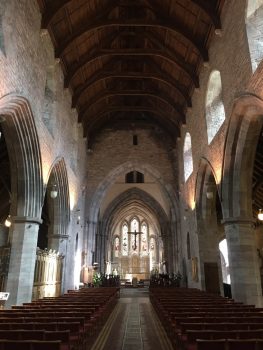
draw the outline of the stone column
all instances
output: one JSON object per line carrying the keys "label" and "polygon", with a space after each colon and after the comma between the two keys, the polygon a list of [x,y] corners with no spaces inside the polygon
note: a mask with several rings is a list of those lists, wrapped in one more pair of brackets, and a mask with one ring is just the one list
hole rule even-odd
{"label": "stone column", "polygon": [[228,249],[229,263],[231,282],[232,297],[237,301],[243,302],[246,304],[252,304],[258,307],[262,307],[262,296],[260,276],[259,266],[255,242],[255,236],[254,225],[252,221],[231,218],[224,221],[226,237],[227,241]]}
{"label": "stone column", "polygon": [[106,236],[105,234],[101,234],[101,244],[100,251],[101,249],[100,258],[100,271],[103,273],[105,273],[105,264],[106,258],[105,253],[106,253],[105,249],[106,243],[105,245]]}
{"label": "stone column", "polygon": [[87,246],[85,247],[87,250],[87,263],[89,266],[92,265],[93,259],[95,258],[94,255],[95,250],[96,242],[95,243],[96,238],[97,222],[95,222],[87,221],[86,232],[87,237],[88,237],[86,242]]}
{"label": "stone column", "polygon": [[38,219],[26,217],[12,217],[12,225],[10,228],[10,234],[11,252],[9,265],[9,269],[6,286],[6,292],[10,293],[9,300],[4,304],[7,308],[13,305],[21,304],[24,302],[30,302],[32,299],[32,294],[34,278],[34,273],[36,257],[36,251],[39,226],[40,223]]}

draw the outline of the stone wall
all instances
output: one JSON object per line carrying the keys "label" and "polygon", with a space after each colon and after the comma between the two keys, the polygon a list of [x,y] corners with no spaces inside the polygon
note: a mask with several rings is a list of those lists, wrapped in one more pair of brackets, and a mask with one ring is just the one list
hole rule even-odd
{"label": "stone wall", "polygon": [[[71,217],[68,251],[74,250],[75,236],[78,231],[79,238],[79,248],[81,251],[83,228],[77,225],[75,211],[83,208],[83,201],[82,190],[84,182],[86,151],[82,128],[77,121],[77,112],[71,108],[71,94],[69,89],[64,89],[64,79],[62,70],[59,62],[55,60],[53,46],[49,34],[41,29],[41,14],[36,0],[27,0],[21,1],[11,0],[2,2],[0,9],[1,14],[0,23],[0,99],[4,96],[10,94],[21,96],[28,101],[33,114],[39,140],[42,164],[43,182],[46,186],[52,166],[59,159],[64,158],[66,165],[69,185]],[[68,262],[68,266],[75,264],[73,260]],[[70,281],[67,287],[74,287]],[[83,216],[83,211],[79,215]]]}
{"label": "stone wall", "polygon": [[[196,222],[196,184],[199,167],[202,159],[206,159],[211,166],[213,170],[218,189],[220,196],[220,189],[224,157],[224,152],[225,142],[229,120],[235,98],[241,93],[245,91],[252,75],[252,71],[247,40],[246,27],[245,21],[246,17],[246,0],[241,0],[237,7],[234,1],[227,1],[224,6],[221,18],[222,22],[222,33],[219,35],[214,35],[209,51],[209,65],[201,68],[200,77],[200,88],[195,90],[192,99],[193,106],[188,112],[186,118],[186,125],[181,130],[181,138],[177,141],[177,146],[179,166],[179,189],[181,209],[181,214],[184,219],[181,226],[182,242],[186,242],[187,231],[191,236],[192,257],[199,257],[199,249],[198,228]],[[224,105],[226,118],[225,121],[212,141],[209,146],[208,144],[205,113],[207,88],[210,75],[213,70],[217,70],[221,73],[222,87],[222,100]],[[192,142],[193,162],[193,173],[185,184],[184,178],[183,151],[184,140],[186,132],[190,133]],[[197,282],[192,281],[191,276],[190,266],[188,266],[188,281],[190,286],[200,287],[201,279]],[[186,245],[182,244],[182,252],[181,261],[187,258]]]}

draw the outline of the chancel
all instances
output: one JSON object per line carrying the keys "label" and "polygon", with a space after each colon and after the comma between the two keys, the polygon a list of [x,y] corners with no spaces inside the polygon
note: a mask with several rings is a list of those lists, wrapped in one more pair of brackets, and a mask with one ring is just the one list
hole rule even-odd
{"label": "chancel", "polygon": [[[87,350],[166,349],[262,349],[263,229],[263,0],[0,0],[0,292],[10,296],[0,302],[0,349],[60,350],[65,349]],[[181,312],[188,317],[184,322],[176,319]],[[15,329],[23,319],[24,329]],[[245,322],[240,322],[238,315],[242,314]],[[195,316],[194,325],[187,321]]]}

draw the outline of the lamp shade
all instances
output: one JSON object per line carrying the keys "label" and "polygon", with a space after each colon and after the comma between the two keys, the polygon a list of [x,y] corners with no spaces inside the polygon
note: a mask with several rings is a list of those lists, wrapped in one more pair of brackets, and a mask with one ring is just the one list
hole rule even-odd
{"label": "lamp shade", "polygon": [[263,221],[263,213],[262,209],[259,209],[258,215],[256,216],[258,216],[258,220]]}
{"label": "lamp shade", "polygon": [[207,199],[213,199],[213,192],[211,191],[207,191],[206,194]]}
{"label": "lamp shade", "polygon": [[50,197],[53,199],[55,199],[57,196],[58,195],[58,191],[56,185],[52,185],[50,193]]}
{"label": "lamp shade", "polygon": [[10,227],[12,223],[11,222],[11,217],[9,214],[5,221],[4,225],[9,228]]}

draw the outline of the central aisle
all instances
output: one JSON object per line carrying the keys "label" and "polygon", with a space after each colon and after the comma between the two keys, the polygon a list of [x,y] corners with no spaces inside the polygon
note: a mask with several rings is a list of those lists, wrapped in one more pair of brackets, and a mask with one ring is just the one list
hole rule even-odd
{"label": "central aisle", "polygon": [[149,299],[148,288],[137,289],[128,288],[124,289],[121,289],[119,301],[92,348],[92,350],[164,350],[172,350],[171,344],[152,307]]}

